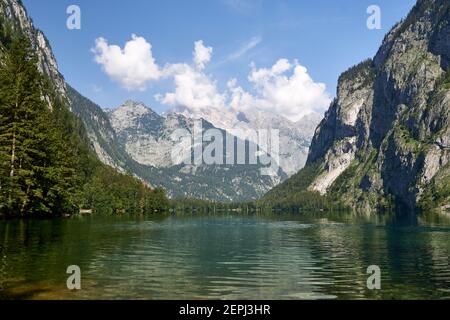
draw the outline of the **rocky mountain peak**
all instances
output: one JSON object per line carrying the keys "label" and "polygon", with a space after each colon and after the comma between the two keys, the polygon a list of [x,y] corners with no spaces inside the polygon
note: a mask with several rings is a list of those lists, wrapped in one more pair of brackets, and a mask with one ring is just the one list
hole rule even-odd
{"label": "rocky mountain peak", "polygon": [[127,100],[120,106],[115,110],[118,111],[125,111],[138,115],[143,115],[148,114],[155,113],[151,108],[147,106],[142,102],[140,102],[132,100]]}
{"label": "rocky mountain peak", "polygon": [[[318,114],[311,114],[306,116],[299,121],[295,123],[284,117],[273,113],[254,109],[250,111],[239,111],[231,108],[217,109],[213,108],[200,110],[183,107],[178,107],[169,111],[168,114],[178,114],[191,119],[203,119],[215,127],[226,131],[242,139],[248,139],[249,137],[247,133],[262,130],[278,130],[280,142],[279,145],[279,154],[275,155],[279,160],[279,164],[283,171],[290,175],[294,174],[305,165],[309,146],[315,129],[322,117]],[[256,139],[253,143],[259,143]]]}
{"label": "rocky mountain peak", "polygon": [[450,71],[449,66],[450,44],[450,0],[419,0],[408,16],[388,33],[374,59],[369,59],[344,72],[339,79],[337,95],[316,131],[310,149],[307,164],[315,173],[308,190],[331,195],[349,206],[370,210],[394,205],[411,209],[432,203],[438,206],[449,202],[450,195],[448,191],[450,150],[444,141],[450,141]]}
{"label": "rocky mountain peak", "polygon": [[159,125],[163,120],[163,118],[151,109],[141,102],[137,102],[132,100],[127,100],[126,102],[114,110],[109,114],[111,119],[111,123],[115,130],[119,133],[125,130],[144,131],[158,129]]}

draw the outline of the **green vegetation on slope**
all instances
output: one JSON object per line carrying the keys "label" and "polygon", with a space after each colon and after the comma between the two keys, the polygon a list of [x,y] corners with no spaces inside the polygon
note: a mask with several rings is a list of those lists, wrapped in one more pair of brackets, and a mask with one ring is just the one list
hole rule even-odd
{"label": "green vegetation on slope", "polygon": [[338,83],[342,83],[346,81],[352,81],[356,78],[364,78],[363,86],[373,82],[375,75],[373,71],[373,59],[366,59],[360,63],[353,66],[341,74],[338,80]]}
{"label": "green vegetation on slope", "polygon": [[450,89],[450,67],[448,71],[447,69],[447,71],[444,75],[441,81],[442,81],[441,84],[443,88],[443,89],[447,90]]}
{"label": "green vegetation on slope", "polygon": [[320,172],[320,164],[318,163],[307,166],[289,179],[267,193],[257,204],[259,207],[268,207],[278,209],[305,210],[312,209],[326,209],[339,208],[340,206],[337,202],[333,202],[327,197],[322,196],[317,192],[309,191],[308,188]]}
{"label": "green vegetation on slope", "polygon": [[71,86],[67,85],[68,96],[71,102],[72,111],[78,118],[82,120],[87,131],[88,135],[92,136],[112,159],[116,163],[125,169],[130,161],[124,150],[120,150],[115,140],[116,139],[114,131],[105,112],[97,105],[80,94],[74,89]]}
{"label": "green vegetation on slope", "polygon": [[131,213],[143,213],[159,211],[167,207],[167,200],[162,190],[152,190],[134,177],[118,173],[113,169],[101,164],[90,148],[87,136],[83,124],[69,110],[66,103],[56,91],[51,81],[40,73],[37,66],[37,57],[27,37],[12,30],[6,23],[0,21],[0,203],[0,216],[22,217],[51,216],[77,213],[82,208],[91,209],[95,212],[114,213],[126,212]]}
{"label": "green vegetation on slope", "polygon": [[449,205],[450,201],[450,165],[448,164],[440,170],[432,180],[425,190],[417,206],[424,211],[432,211],[436,209],[436,208],[449,211],[450,207]]}
{"label": "green vegetation on slope", "polygon": [[101,166],[94,174],[89,182],[84,188],[84,208],[95,208],[99,212],[109,214],[123,213],[138,214],[150,213],[163,211],[167,209],[169,204],[163,189],[158,188],[153,190],[148,187],[139,180],[127,175],[116,172],[105,166]]}

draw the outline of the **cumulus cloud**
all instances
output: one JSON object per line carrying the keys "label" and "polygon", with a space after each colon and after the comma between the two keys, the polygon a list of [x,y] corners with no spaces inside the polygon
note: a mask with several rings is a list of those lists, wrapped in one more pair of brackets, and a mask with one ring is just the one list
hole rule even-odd
{"label": "cumulus cloud", "polygon": [[164,77],[169,78],[173,78],[175,90],[164,94],[158,94],[154,96],[156,100],[163,104],[176,107],[185,107],[194,110],[198,110],[210,108],[224,108],[226,101],[225,93],[220,93],[214,80],[209,76],[204,73],[204,69],[211,59],[213,51],[212,47],[206,47],[201,39],[194,44],[193,59],[194,67],[188,64],[170,64],[166,65],[163,71]]}
{"label": "cumulus cloud", "polygon": [[137,36],[133,34],[131,40],[126,43],[123,49],[116,45],[110,45],[106,39],[102,38],[96,39],[96,45],[92,50],[95,55],[95,61],[102,66],[103,71],[112,79],[128,90],[138,90],[142,91],[146,89],[149,81],[161,79],[161,72],[153,57],[151,44],[142,37]]}
{"label": "cumulus cloud", "polygon": [[208,108],[222,108],[225,104],[225,95],[220,93],[217,88],[215,81],[211,80],[208,76],[201,71],[186,64],[174,64],[166,67],[164,72],[166,77],[173,77],[175,86],[175,91],[164,94],[165,95],[159,94],[154,97],[163,104],[171,106],[179,106],[186,107],[192,110],[198,110]]}
{"label": "cumulus cloud", "polygon": [[156,96],[159,102],[166,105],[178,107],[186,107],[194,111],[204,109],[221,109],[230,107],[238,111],[249,111],[257,109],[281,115],[293,121],[297,121],[306,115],[326,109],[331,101],[324,84],[314,82],[305,67],[296,62],[292,63],[285,59],[280,59],[270,68],[257,68],[252,64],[248,79],[253,88],[252,92],[248,92],[238,85],[237,80],[233,79],[228,82],[226,92],[219,92],[216,83],[208,75],[185,64],[173,65],[165,71],[174,76],[176,91]]}
{"label": "cumulus cloud", "polygon": [[[216,81],[203,70],[211,60],[213,52],[213,48],[205,46],[202,39],[194,43],[193,60],[191,64],[184,63],[168,64],[162,68],[157,65],[153,57],[151,44],[141,37],[133,35],[131,40],[126,43],[123,49],[116,45],[111,45],[103,38],[97,38],[95,50],[95,60],[111,78],[130,90],[145,90],[149,82],[164,79],[173,80],[174,87],[173,91],[155,95],[155,99],[165,105],[175,107],[184,107],[192,110],[233,108],[238,111],[247,111],[256,109],[279,114],[293,121],[297,121],[307,114],[325,110],[331,101],[324,84],[316,82],[310,76],[307,69],[296,61],[292,62],[286,59],[280,59],[272,66],[268,68],[257,68],[255,64],[251,64],[248,79],[252,90],[246,90],[234,79],[227,82],[227,89],[223,91],[219,90]],[[254,38],[235,55],[242,54],[249,50],[260,42],[261,38]]]}
{"label": "cumulus cloud", "polygon": [[203,70],[205,68],[206,64],[210,62],[213,51],[213,47],[206,47],[203,42],[204,41],[200,40],[195,42],[195,46],[193,54],[195,64],[199,70]]}
{"label": "cumulus cloud", "polygon": [[257,69],[254,64],[250,73],[248,79],[253,86],[255,92],[251,101],[248,97],[248,93],[243,92],[242,88],[235,86],[229,86],[232,96],[233,105],[237,108],[257,108],[282,115],[294,121],[298,121],[304,116],[313,112],[323,110],[330,104],[331,100],[326,90],[325,84],[315,82],[308,73],[307,69],[296,61],[292,63],[285,59],[280,59],[270,68],[265,68]]}

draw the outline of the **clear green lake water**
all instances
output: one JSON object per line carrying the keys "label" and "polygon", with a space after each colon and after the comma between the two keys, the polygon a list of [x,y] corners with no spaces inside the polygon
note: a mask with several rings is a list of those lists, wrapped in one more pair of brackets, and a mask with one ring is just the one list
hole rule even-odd
{"label": "clear green lake water", "polygon": [[[425,217],[395,218],[388,216],[371,217],[343,214],[307,213],[294,215],[268,213],[251,215],[224,214],[220,215],[204,215],[186,214],[139,217],[101,217],[87,216],[68,219],[14,221],[0,221],[0,299],[407,299],[450,299],[450,217]],[[72,292],[66,288],[66,270],[69,265],[78,265],[81,269],[81,291]],[[369,265],[378,265],[381,269],[381,290],[368,291],[366,270]]]}

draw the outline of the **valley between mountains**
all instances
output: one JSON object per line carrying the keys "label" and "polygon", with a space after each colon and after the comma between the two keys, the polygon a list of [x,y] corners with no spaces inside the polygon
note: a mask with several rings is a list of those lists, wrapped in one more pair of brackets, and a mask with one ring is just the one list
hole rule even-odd
{"label": "valley between mountains", "polygon": [[[215,109],[195,109],[179,106],[160,115],[140,101],[127,101],[110,110],[98,106],[69,85],[59,71],[50,45],[44,34],[35,28],[20,0],[0,0],[3,52],[13,52],[15,35],[22,35],[29,43],[30,52],[43,79],[38,80],[46,83],[49,89],[40,89],[50,115],[58,106],[57,101],[63,101],[62,114],[56,121],[73,134],[76,141],[72,147],[96,163],[94,167],[113,171],[141,183],[149,190],[163,190],[171,198],[189,198],[221,202],[245,202],[258,200],[261,205],[297,208],[302,207],[302,199],[309,197],[320,203],[335,203],[350,208],[374,211],[396,208],[449,211],[450,207],[450,37],[450,4],[448,0],[419,0],[407,17],[392,28],[375,56],[349,69],[340,76],[336,96],[324,116],[312,112],[296,122],[276,114],[260,111],[243,112],[230,108],[219,111]],[[174,158],[172,152],[176,144],[172,135],[179,130],[193,133],[195,122],[200,122],[203,129],[216,129],[224,137],[228,136],[276,162],[277,168],[273,175],[262,175],[263,164],[185,164],[182,157]],[[279,134],[279,149],[272,153],[256,140],[242,133],[250,130],[276,130]],[[19,199],[24,209],[29,202],[25,176]],[[179,153],[191,156],[196,146],[187,143]],[[93,171],[90,164],[81,169],[86,183]],[[6,160],[16,156],[5,153],[5,177],[9,167]],[[16,137],[12,130],[11,136],[4,134],[6,147],[10,141],[5,137]],[[7,53],[2,53],[1,60],[7,64]],[[41,190],[34,195],[40,197]]]}

